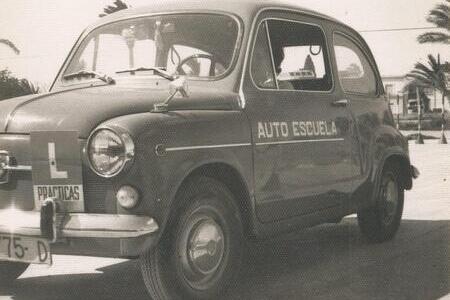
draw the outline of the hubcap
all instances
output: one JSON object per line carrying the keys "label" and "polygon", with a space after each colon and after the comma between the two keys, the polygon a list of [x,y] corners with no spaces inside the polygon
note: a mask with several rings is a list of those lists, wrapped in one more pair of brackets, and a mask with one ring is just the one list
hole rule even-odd
{"label": "hubcap", "polygon": [[189,246],[188,250],[189,260],[196,271],[197,271],[203,274],[209,274],[215,271],[219,266],[223,256],[224,248],[224,239],[222,230],[217,223],[210,219],[202,221],[198,224],[189,241]]}
{"label": "hubcap", "polygon": [[383,206],[384,224],[387,225],[391,224],[395,217],[398,205],[398,201],[399,199],[397,183],[393,178],[389,178],[385,184],[383,190]]}
{"label": "hubcap", "polygon": [[181,265],[185,280],[195,289],[207,289],[219,271],[218,271],[224,259],[225,249],[225,240],[223,231],[220,225],[209,216],[202,215],[194,218],[186,230],[180,250]]}

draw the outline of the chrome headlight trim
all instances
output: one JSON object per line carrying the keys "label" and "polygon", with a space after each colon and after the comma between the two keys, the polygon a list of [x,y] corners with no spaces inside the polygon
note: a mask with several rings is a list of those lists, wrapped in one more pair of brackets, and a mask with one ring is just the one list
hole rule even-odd
{"label": "chrome headlight trim", "polygon": [[[116,128],[106,127],[101,127],[96,129],[92,132],[88,138],[84,151],[88,161],[90,169],[97,175],[104,178],[111,178],[116,176],[126,169],[130,167],[134,161],[135,153],[135,146],[132,138],[130,134],[124,130]],[[123,157],[124,160],[122,166],[117,170],[114,173],[108,174],[103,173],[97,170],[91,158],[90,147],[92,140],[100,131],[109,131],[119,137],[123,144],[124,150]]]}
{"label": "chrome headlight trim", "polygon": [[0,151],[0,184],[4,184],[9,182],[9,175],[10,159],[9,152],[5,151]]}

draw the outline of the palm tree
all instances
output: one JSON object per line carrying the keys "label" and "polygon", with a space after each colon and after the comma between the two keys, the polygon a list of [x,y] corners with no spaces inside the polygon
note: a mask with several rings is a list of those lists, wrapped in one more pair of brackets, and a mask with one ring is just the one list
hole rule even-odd
{"label": "palm tree", "polygon": [[6,70],[0,70],[0,100],[27,95],[32,94],[36,94],[40,92],[40,88],[32,83],[26,79],[19,79],[12,75],[10,71]]}
{"label": "palm tree", "polygon": [[445,101],[445,97],[450,94],[447,85],[447,80],[445,72],[445,64],[441,64],[439,54],[437,59],[432,55],[428,55],[428,65],[419,62],[415,64],[414,69],[406,76],[417,81],[420,85],[430,87],[435,89],[441,92],[442,96],[442,124],[441,143],[447,143],[444,130],[445,130],[445,112],[444,107]]}
{"label": "palm tree", "polygon": [[117,0],[112,4],[114,5],[109,5],[104,8],[104,13],[100,14],[99,17],[103,17],[116,12],[122,10],[129,8],[129,5],[128,5],[124,2],[121,0]]}
{"label": "palm tree", "polygon": [[[433,24],[438,28],[445,30],[447,32],[440,32],[436,31],[432,32],[427,32],[419,36],[418,39],[419,43],[439,43],[450,44],[450,26],[449,13],[450,9],[448,4],[440,4],[430,11],[428,16],[427,21]],[[447,3],[450,3],[450,0],[446,0]]]}
{"label": "palm tree", "polygon": [[20,54],[20,50],[16,47],[14,43],[13,44],[10,40],[4,39],[0,39],[0,44],[3,44],[7,46],[14,51],[17,55]]}
{"label": "palm tree", "polygon": [[[40,88],[27,79],[21,79],[14,77],[8,69],[0,70],[0,100],[21,96],[32,94],[37,94],[40,92]],[[4,39],[0,39],[0,44],[6,45],[11,49],[18,55],[20,54],[20,50],[10,40]]]}

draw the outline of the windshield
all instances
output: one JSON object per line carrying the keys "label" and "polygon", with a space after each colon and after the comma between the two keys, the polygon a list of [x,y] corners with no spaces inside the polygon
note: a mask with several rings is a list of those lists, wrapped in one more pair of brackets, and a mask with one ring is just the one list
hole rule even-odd
{"label": "windshield", "polygon": [[133,19],[114,23],[96,29],[84,40],[63,74],[65,81],[93,79],[89,76],[79,77],[66,75],[74,74],[84,71],[94,72],[115,77],[136,75],[134,70],[140,70],[139,75],[155,75],[155,70],[147,70],[155,67],[166,71],[170,74],[185,75],[196,78],[213,78],[224,74],[231,66],[236,49],[239,33],[239,26],[235,19],[225,15],[205,14],[177,14]]}

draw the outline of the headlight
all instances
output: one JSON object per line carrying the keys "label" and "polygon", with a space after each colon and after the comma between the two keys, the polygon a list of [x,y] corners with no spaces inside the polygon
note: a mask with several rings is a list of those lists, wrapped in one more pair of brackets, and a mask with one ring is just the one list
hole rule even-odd
{"label": "headlight", "polygon": [[89,139],[87,151],[90,164],[94,172],[103,177],[113,177],[122,171],[126,164],[132,160],[134,156],[134,144],[130,136],[126,133],[117,133],[109,129],[101,129],[94,132]]}

